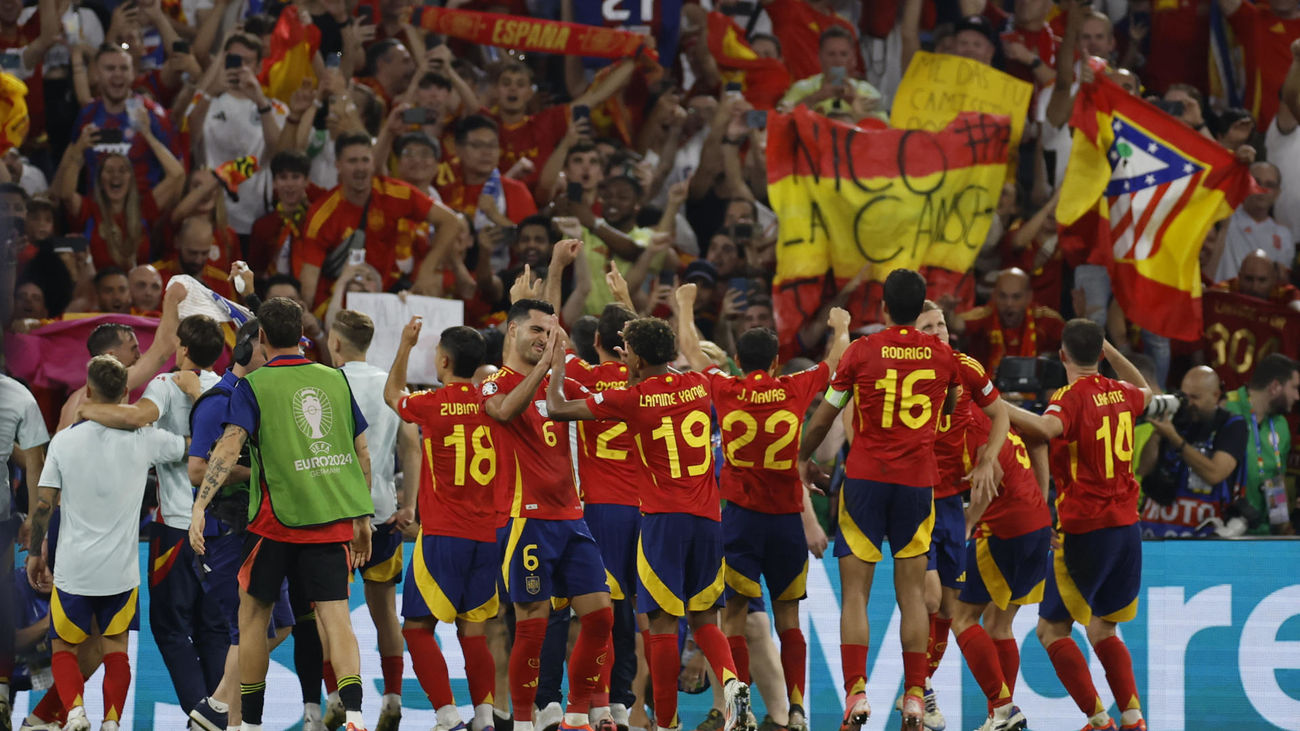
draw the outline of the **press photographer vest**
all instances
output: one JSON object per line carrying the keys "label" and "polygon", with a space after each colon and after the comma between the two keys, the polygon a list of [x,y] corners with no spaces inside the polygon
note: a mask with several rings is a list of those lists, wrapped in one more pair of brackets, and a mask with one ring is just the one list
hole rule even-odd
{"label": "press photographer vest", "polygon": [[[265,484],[274,515],[281,524],[295,528],[323,525],[374,513],[365,477],[354,447],[355,426],[350,387],[341,371],[317,364],[310,364],[260,368],[245,377],[255,396],[260,413],[258,429],[251,441],[252,484]],[[262,497],[261,490],[250,491],[249,520],[257,515]]]}
{"label": "press photographer vest", "polygon": [[[1244,465],[1239,463],[1229,476],[1217,484],[1211,485],[1202,480],[1181,456],[1179,452],[1166,444],[1161,446],[1156,469],[1143,480],[1143,488],[1147,498],[1140,512],[1144,536],[1159,538],[1170,537],[1202,537],[1213,534],[1213,527],[1198,529],[1209,517],[1223,518],[1225,510],[1234,498],[1234,489],[1242,482]],[[1239,415],[1229,415],[1202,439],[1188,440],[1188,444],[1207,457],[1212,457],[1216,439],[1221,430],[1233,423],[1243,421]]]}

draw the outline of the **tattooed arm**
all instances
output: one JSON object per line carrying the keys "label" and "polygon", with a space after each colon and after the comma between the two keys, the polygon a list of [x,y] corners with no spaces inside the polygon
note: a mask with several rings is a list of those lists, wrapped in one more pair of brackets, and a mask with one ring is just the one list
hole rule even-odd
{"label": "tattooed arm", "polygon": [[40,487],[38,493],[36,504],[30,516],[30,547],[27,567],[29,581],[33,588],[39,588],[40,576],[45,567],[45,555],[41,547],[46,537],[53,508],[58,499],[58,490],[51,487]]}
{"label": "tattooed arm", "polygon": [[223,434],[214,447],[208,459],[208,466],[193,505],[189,535],[192,547],[200,556],[205,552],[203,534],[205,520],[204,513],[206,508],[225,484],[229,473],[236,467],[242,447],[247,437],[246,429],[233,424],[228,424]]}

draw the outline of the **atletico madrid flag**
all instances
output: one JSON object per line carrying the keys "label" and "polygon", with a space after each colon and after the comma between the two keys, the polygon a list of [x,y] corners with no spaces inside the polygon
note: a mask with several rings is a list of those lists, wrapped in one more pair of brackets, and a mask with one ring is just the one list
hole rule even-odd
{"label": "atletico madrid flag", "polygon": [[1213,223],[1230,215],[1254,186],[1248,167],[1237,162],[1232,153],[1136,96],[1131,95],[1101,74],[1094,83],[1081,85],[1071,119],[1073,144],[1056,215],[1062,226],[1076,223],[1096,234],[1091,260],[1107,264],[1116,298],[1128,317],[1143,329],[1177,340],[1197,340],[1201,332],[1201,282],[1198,256],[1204,240]]}
{"label": "atletico madrid flag", "polygon": [[708,14],[707,40],[710,53],[716,61],[725,82],[741,82],[743,95],[758,110],[772,110],[792,83],[789,71],[778,59],[760,58],[745,39],[743,30],[729,17],[714,10]]}
{"label": "atletico madrid flag", "polygon": [[[304,80],[315,80],[312,61],[321,43],[321,32],[314,24],[305,24],[302,15],[306,14],[296,5],[290,4],[281,11],[270,40],[270,52],[265,60],[259,78],[268,96],[288,103],[292,94],[302,86]],[[310,23],[310,16],[305,20]]]}

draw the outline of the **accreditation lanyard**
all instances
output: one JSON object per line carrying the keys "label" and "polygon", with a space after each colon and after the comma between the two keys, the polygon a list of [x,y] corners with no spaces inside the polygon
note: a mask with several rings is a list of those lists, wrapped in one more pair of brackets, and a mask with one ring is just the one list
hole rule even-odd
{"label": "accreditation lanyard", "polygon": [[1271,524],[1278,525],[1286,523],[1289,517],[1287,508],[1285,487],[1282,478],[1283,467],[1280,446],[1280,440],[1271,418],[1268,421],[1270,436],[1270,442],[1275,456],[1276,472],[1272,477],[1265,478],[1265,463],[1262,452],[1263,446],[1256,418],[1252,412],[1250,421],[1256,452],[1256,458],[1260,482],[1259,487]]}
{"label": "accreditation lanyard", "polygon": [[[1250,422],[1256,450],[1257,466],[1262,481],[1265,469],[1265,464],[1262,451],[1262,444],[1257,419],[1252,412]],[[1276,468],[1279,475],[1282,471],[1282,459],[1280,449],[1280,439],[1271,418],[1267,418],[1270,435],[1270,442],[1275,458]]]}

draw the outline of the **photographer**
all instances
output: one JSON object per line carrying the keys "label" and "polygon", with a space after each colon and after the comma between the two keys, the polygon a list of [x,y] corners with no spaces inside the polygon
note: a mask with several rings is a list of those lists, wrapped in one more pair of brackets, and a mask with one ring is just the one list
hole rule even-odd
{"label": "photographer", "polygon": [[1143,448],[1137,470],[1146,496],[1141,515],[1144,537],[1204,537],[1213,531],[1211,519],[1222,521],[1243,480],[1247,433],[1244,419],[1218,406],[1221,394],[1219,378],[1209,367],[1197,366],[1183,377],[1179,409],[1171,418],[1153,418],[1149,420],[1154,432]]}

